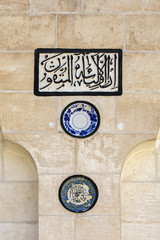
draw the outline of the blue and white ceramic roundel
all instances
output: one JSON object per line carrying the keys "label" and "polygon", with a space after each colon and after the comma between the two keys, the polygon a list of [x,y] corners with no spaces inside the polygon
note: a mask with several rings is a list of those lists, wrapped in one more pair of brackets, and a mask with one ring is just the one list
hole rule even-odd
{"label": "blue and white ceramic roundel", "polygon": [[100,116],[98,111],[96,107],[92,104],[88,102],[84,101],[75,101],[77,102],[73,102],[67,106],[66,107],[63,111],[61,115],[61,125],[65,132],[70,135],[74,137],[81,138],[89,137],[90,136],[96,132],[99,126],[100,122]]}
{"label": "blue and white ceramic roundel", "polygon": [[80,213],[85,212],[91,209],[95,204],[98,198],[98,190],[96,184],[89,178],[85,176],[81,175],[73,175],[64,180],[61,185],[59,189],[59,198],[62,205],[68,210],[76,213]]}

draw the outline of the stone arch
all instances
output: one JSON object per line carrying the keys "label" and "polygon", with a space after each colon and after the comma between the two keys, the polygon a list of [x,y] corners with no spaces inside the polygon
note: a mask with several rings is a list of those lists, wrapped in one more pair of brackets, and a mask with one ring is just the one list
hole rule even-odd
{"label": "stone arch", "polygon": [[159,150],[158,137],[157,140],[151,140],[143,142],[137,145],[128,155],[125,160],[122,171],[121,175],[120,190],[121,212],[121,240],[158,240],[160,235],[160,185],[158,162],[159,157],[158,148]]}
{"label": "stone arch", "polygon": [[4,140],[2,134],[0,134],[0,235],[3,239],[8,240],[29,240],[38,240],[38,176],[36,167],[33,159],[26,149],[19,145],[10,141]]}

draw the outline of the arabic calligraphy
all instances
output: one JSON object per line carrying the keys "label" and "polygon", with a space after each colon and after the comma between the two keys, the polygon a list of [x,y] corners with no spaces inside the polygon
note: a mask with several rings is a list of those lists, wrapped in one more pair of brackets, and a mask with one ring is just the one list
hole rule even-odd
{"label": "arabic calligraphy", "polygon": [[69,189],[67,194],[68,198],[67,203],[71,202],[72,204],[79,205],[85,204],[86,202],[91,200],[92,198],[92,197],[89,193],[89,187],[85,184],[73,184]]}
{"label": "arabic calligraphy", "polygon": [[81,92],[113,92],[113,93],[118,91],[119,83],[119,53],[113,52],[114,53],[100,52],[88,52],[73,52],[75,53],[67,52],[39,53],[39,64],[38,68],[39,74],[39,80],[38,84],[39,88],[38,91],[41,92],[72,92],[72,91],[76,92],[80,91]]}

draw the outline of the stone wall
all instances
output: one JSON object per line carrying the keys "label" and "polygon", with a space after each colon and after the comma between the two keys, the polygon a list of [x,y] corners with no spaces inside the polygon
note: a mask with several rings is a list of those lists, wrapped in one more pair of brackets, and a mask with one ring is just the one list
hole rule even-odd
{"label": "stone wall", "polygon": [[[12,141],[24,147],[32,156],[37,167],[39,178],[39,240],[92,240],[102,239],[107,240],[120,240],[120,222],[121,218],[120,189],[120,176],[124,160],[130,150],[143,141],[155,138],[160,122],[160,86],[159,82],[160,74],[159,68],[160,62],[160,32],[159,28],[160,16],[160,2],[156,0],[54,0],[1,0],[0,6],[0,121],[5,139]],[[34,67],[34,49],[41,48],[123,48],[123,96],[89,97],[37,97],[33,95]],[[87,175],[95,181],[99,189],[100,194],[98,202],[92,210],[83,214],[77,214],[71,213],[64,209],[59,202],[57,192],[62,181],[67,177],[76,173]],[[74,100],[85,100],[94,104],[99,110],[101,117],[101,124],[97,133],[87,139],[78,139],[72,138],[64,133],[60,125],[60,113],[66,105]],[[134,230],[132,234],[122,232],[125,239],[130,240],[134,239],[143,240],[158,240],[158,232],[148,235],[134,236]],[[3,161],[0,161],[0,181],[3,182]],[[5,237],[6,232],[0,229],[1,233]],[[33,240],[38,240],[38,235],[33,237]]]}

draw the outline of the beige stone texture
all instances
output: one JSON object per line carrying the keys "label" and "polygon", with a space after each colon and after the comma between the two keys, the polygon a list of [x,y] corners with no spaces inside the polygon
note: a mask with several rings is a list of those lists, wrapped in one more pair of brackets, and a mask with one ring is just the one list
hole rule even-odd
{"label": "beige stone texture", "polygon": [[31,156],[24,148],[19,145],[9,141],[5,141],[4,146],[5,144],[3,156],[4,156],[3,165],[4,163],[4,179],[8,181],[38,181],[38,179],[36,167],[34,161]]}
{"label": "beige stone texture", "polygon": [[141,0],[129,0],[131,1],[125,0],[116,0],[112,1],[108,0],[85,0],[84,3],[84,8],[85,12],[107,12],[111,11],[118,12],[128,12],[141,11],[142,9],[142,4]]}
{"label": "beige stone texture", "polygon": [[156,169],[157,163],[157,156],[155,146],[155,140],[151,140],[149,141],[148,141],[141,143],[132,150],[127,157],[123,166],[123,172],[122,170],[121,180],[124,181],[152,181],[156,180],[157,174],[157,167]]}
{"label": "beige stone texture", "polygon": [[145,11],[156,12],[160,12],[160,1],[158,0],[144,0],[144,9]]}
{"label": "beige stone texture", "polygon": [[54,12],[81,12],[82,10],[82,6],[81,8],[82,2],[82,0],[63,0],[46,0],[44,4],[44,1],[42,0],[32,0],[32,6],[33,12],[37,12],[37,13],[41,12],[45,13]]}
{"label": "beige stone texture", "polygon": [[1,16],[3,14],[7,14],[5,15],[11,14],[15,15],[18,14],[22,14],[29,13],[30,9],[30,5],[29,0],[0,0],[0,12]]}
{"label": "beige stone texture", "polygon": [[50,174],[55,173],[73,173],[75,170],[75,139],[69,137],[65,134],[61,133],[62,134],[10,134],[5,135],[6,139],[13,141],[23,146],[32,156],[35,162],[38,169],[38,173],[46,173]]}
{"label": "beige stone texture", "polygon": [[18,223],[17,223],[0,223],[0,231],[1,237],[4,236],[4,239],[7,240],[37,240],[38,238],[37,239],[38,232],[38,228],[37,224]]}
{"label": "beige stone texture", "polygon": [[37,48],[48,47],[55,47],[55,16],[51,15],[33,16],[27,16],[23,15],[25,16],[0,16],[0,51],[21,50],[33,50]]}
{"label": "beige stone texture", "polygon": [[40,216],[39,231],[39,240],[58,240],[73,240],[75,239],[74,236],[75,235],[74,230],[75,223],[74,225],[74,217],[60,216]]}
{"label": "beige stone texture", "polygon": [[152,94],[149,92],[144,93],[140,93],[136,92],[138,93],[125,93],[120,97],[116,97],[116,122],[117,130],[123,132],[121,131],[128,132],[156,132],[160,124],[160,107],[159,103],[160,99],[159,93],[156,93],[152,92]]}
{"label": "beige stone texture", "polygon": [[70,215],[74,215],[63,207],[59,200],[58,194],[59,188],[61,184],[68,176],[69,175],[40,175],[39,178],[39,214],[42,215],[52,215],[56,214],[56,215],[61,214]]}
{"label": "beige stone texture", "polygon": [[121,232],[121,240],[136,240],[134,239],[143,240],[159,240],[160,232],[160,223],[152,223],[148,224],[142,223],[122,223]]}
{"label": "beige stone texture", "polygon": [[144,50],[153,51],[160,50],[160,33],[159,29],[160,15],[130,15],[126,16],[126,49],[129,50]]}
{"label": "beige stone texture", "polygon": [[154,135],[146,134],[145,135],[141,134],[96,134],[91,137],[87,139],[87,138],[83,140],[78,140],[77,147],[77,168],[79,172],[93,173],[120,173],[121,171],[122,164],[128,152],[136,145],[142,141],[155,138],[154,137]]}
{"label": "beige stone texture", "polygon": [[156,154],[157,158],[157,177],[159,181],[160,179],[160,128],[159,128],[157,136],[155,143]]}
{"label": "beige stone texture", "polygon": [[143,91],[160,90],[160,86],[159,82],[160,76],[159,68],[160,64],[160,55],[159,53],[155,54],[151,53],[126,53],[125,55],[124,53],[123,64],[123,89],[127,91]]}
{"label": "beige stone texture", "polygon": [[83,214],[84,215],[92,214],[93,215],[119,215],[120,206],[119,205],[119,181],[120,177],[117,173],[117,175],[111,174],[87,174],[87,176],[91,178],[96,184],[98,188],[99,194],[97,202],[95,206],[90,211]]}
{"label": "beige stone texture", "polygon": [[[100,126],[98,130],[98,132],[102,132],[113,131],[114,129],[114,97],[106,97],[108,98],[101,96],[73,96],[69,97],[59,97],[58,100],[58,118],[60,119],[61,114],[63,110],[66,106],[72,102],[77,101],[87,101],[93,104],[98,109],[100,116]],[[58,126],[58,130],[61,131],[62,131],[62,129],[59,120]]]}
{"label": "beige stone texture", "polygon": [[160,183],[153,182],[147,183],[138,182],[136,183],[128,183],[123,182],[122,184],[121,182],[121,218],[123,222],[131,222],[152,223],[160,223]]}
{"label": "beige stone texture", "polygon": [[108,16],[100,15],[59,15],[58,18],[58,47],[70,48],[122,48],[123,44],[123,35],[122,16],[118,15],[106,15]]}
{"label": "beige stone texture", "polygon": [[[86,215],[90,214],[94,215],[103,214],[119,214],[119,175],[94,175],[88,174],[90,175],[86,175],[91,178],[96,184],[98,188],[99,192],[99,197],[97,202],[95,206],[88,212],[82,214]],[[63,214],[72,215],[74,214],[70,212],[63,207],[59,201],[58,196],[59,186],[60,188],[61,183],[69,176],[67,175],[41,175],[39,179],[39,211],[40,215],[46,215]]]}
{"label": "beige stone texture", "polygon": [[76,227],[76,236],[77,236],[76,240],[80,240],[89,239],[95,240],[99,239],[108,240],[112,239],[113,240],[120,240],[120,234],[119,217],[117,216],[97,216],[91,217],[93,216],[88,217],[78,216]]}
{"label": "beige stone texture", "polygon": [[24,182],[14,183],[9,182],[7,183],[0,183],[0,213],[1,211],[0,217],[0,221],[3,222],[13,222],[11,221],[20,222],[36,222],[38,217],[38,205],[37,207],[38,199],[38,188],[37,183],[22,183]]}
{"label": "beige stone texture", "polygon": [[20,92],[18,93],[1,93],[0,96],[1,107],[0,110],[0,121],[4,131],[25,132],[52,132],[56,131],[56,112],[53,110],[56,109],[56,99],[54,98],[49,98],[37,97],[33,95],[33,93]]}
{"label": "beige stone texture", "polygon": [[23,91],[29,90],[31,91],[33,90],[34,70],[34,58],[33,54],[29,53],[1,53],[0,56],[1,61],[0,68],[0,91],[4,90]]}
{"label": "beige stone texture", "polygon": [[4,142],[2,131],[1,126],[0,127],[0,181],[3,177],[3,156]]}

